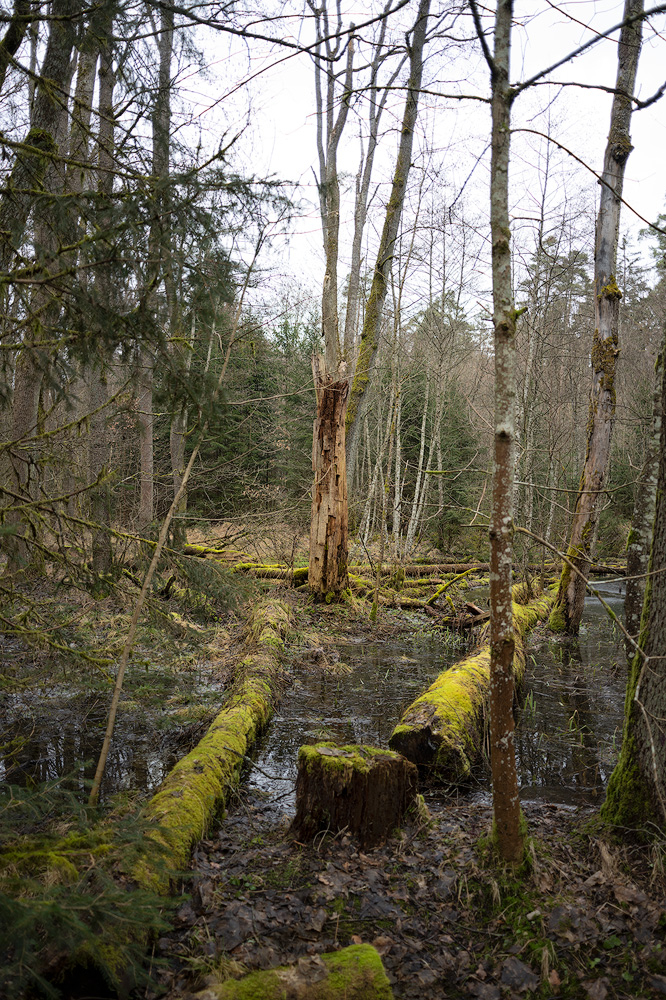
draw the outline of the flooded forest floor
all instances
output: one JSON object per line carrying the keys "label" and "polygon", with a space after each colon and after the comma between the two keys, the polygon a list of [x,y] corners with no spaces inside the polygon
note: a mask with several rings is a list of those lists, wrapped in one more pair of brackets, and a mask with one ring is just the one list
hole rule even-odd
{"label": "flooded forest floor", "polygon": [[154,946],[155,973],[167,1000],[202,994],[227,978],[300,960],[306,979],[308,960],[350,944],[371,943],[380,952],[396,998],[474,997],[491,1000],[533,996],[602,999],[666,995],[666,884],[662,844],[640,845],[614,840],[598,821],[597,808],[618,749],[625,671],[620,645],[595,606],[589,608],[578,647],[565,649],[542,628],[530,638],[531,663],[518,740],[523,806],[530,832],[529,859],[518,874],[497,866],[486,845],[492,819],[488,785],[482,765],[475,788],[422,787],[430,817],[404,829],[379,848],[365,852],[346,834],[320,836],[308,845],[290,837],[297,747],[318,738],[385,745],[401,710],[439,672],[465,653],[464,641],[431,629],[413,614],[385,612],[374,629],[364,616],[335,609],[314,609],[298,603],[296,617],[299,639],[291,651],[294,682],[223,822],[197,848],[173,929]]}
{"label": "flooded forest floor", "polygon": [[[196,848],[175,909],[149,956],[151,984],[135,993],[136,1000],[180,1000],[198,994],[213,1000],[213,986],[251,971],[298,961],[305,980],[318,955],[359,943],[371,943],[380,953],[396,998],[508,1000],[526,996],[613,1000],[666,995],[666,844],[658,839],[639,844],[601,827],[597,811],[619,750],[626,671],[623,649],[597,602],[589,601],[578,645],[566,645],[540,626],[529,636],[527,680],[517,710],[517,750],[522,802],[530,833],[528,859],[519,873],[501,868],[491,856],[487,840],[492,818],[487,770],[482,760],[471,788],[445,788],[424,782],[421,788],[429,812],[373,850],[363,851],[347,834],[323,835],[306,845],[290,836],[298,746],[323,740],[385,746],[405,707],[477,641],[469,632],[449,632],[421,612],[381,606],[376,625],[369,621],[369,603],[354,599],[349,606],[312,606],[304,595],[279,584],[273,592],[292,605],[292,632],[285,649],[290,684],[227,809]],[[128,684],[102,793],[107,809],[119,796],[129,803],[155,791],[169,769],[205,732],[243,655],[241,614],[218,617],[211,631],[186,625],[174,660],[147,624]],[[0,701],[3,740],[0,779],[26,784],[63,778],[84,803],[105,719],[107,684],[92,671],[80,692],[72,675],[40,689],[16,667]],[[460,602],[486,607],[483,585],[461,592]],[[99,643],[112,650],[122,630],[112,618]],[[82,986],[67,996],[91,1000],[114,995]],[[609,603],[622,604],[618,587],[610,583],[604,592]],[[7,647],[6,662],[20,663],[15,651]]]}

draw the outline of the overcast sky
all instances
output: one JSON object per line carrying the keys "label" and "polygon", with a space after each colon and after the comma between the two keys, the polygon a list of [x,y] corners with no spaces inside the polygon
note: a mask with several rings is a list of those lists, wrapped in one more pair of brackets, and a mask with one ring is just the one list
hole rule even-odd
{"label": "overcast sky", "polygon": [[[312,63],[308,56],[262,45],[221,41],[210,69],[218,75],[221,101],[211,110],[210,86],[193,77],[188,81],[190,109],[213,135],[219,128],[220,116],[231,131],[249,118],[249,126],[239,143],[239,155],[246,168],[261,174],[272,173],[297,183],[306,210],[295,220],[289,248],[281,244],[278,269],[287,277],[294,274],[315,289],[322,281],[323,257],[313,169],[317,167],[315,106]],[[596,172],[601,170],[612,96],[596,90],[540,86],[522,95],[514,105],[511,178],[516,245],[530,246],[540,193],[538,168],[544,166],[545,142],[522,129],[546,132]],[[459,102],[423,95],[414,160],[422,169],[438,170],[437,180],[428,180],[427,194],[434,202],[463,204],[481,235],[488,210],[489,106],[471,101]],[[512,57],[513,81],[532,76],[620,21],[624,4],[615,0],[569,0],[555,7],[546,0],[517,1]],[[634,150],[628,162],[624,197],[644,219],[654,220],[666,207],[666,99],[632,116]],[[424,78],[426,87],[449,93],[488,94],[488,70],[474,44],[447,47],[437,40],[432,44]],[[559,200],[586,219],[588,232],[594,213],[598,186],[594,175],[565,153],[552,147],[549,204],[554,214]],[[552,73],[552,80],[613,86],[616,75],[617,34]],[[653,94],[666,80],[666,15],[659,15],[645,28],[637,89],[640,98]],[[340,155],[340,169],[349,178],[343,189],[341,256],[345,260],[351,235],[348,226],[353,200],[351,180],[358,166],[358,119],[350,115]],[[390,181],[404,96],[398,91],[390,100],[384,124],[393,130],[383,141],[376,169],[378,207]],[[282,36],[310,40],[312,26],[297,16],[280,26]],[[369,5],[343,2],[345,25],[366,19]],[[621,225],[634,233],[645,224],[625,208]],[[418,3],[412,0],[400,16],[405,24],[412,24]],[[455,26],[458,36],[471,35],[470,18],[460,18]],[[426,165],[425,147],[435,148]],[[443,6],[431,8],[435,17]],[[361,116],[362,97],[356,107]]]}

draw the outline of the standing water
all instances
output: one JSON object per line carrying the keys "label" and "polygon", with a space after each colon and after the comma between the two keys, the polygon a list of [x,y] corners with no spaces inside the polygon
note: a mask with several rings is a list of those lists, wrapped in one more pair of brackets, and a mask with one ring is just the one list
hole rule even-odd
{"label": "standing water", "polygon": [[[619,752],[627,665],[621,638],[598,599],[588,596],[578,642],[572,642],[535,632],[528,640],[527,680],[522,693],[516,740],[521,799],[542,800],[573,805],[599,803]],[[338,647],[342,660],[352,671],[346,675],[300,674],[258,749],[255,766],[249,772],[249,787],[284,809],[293,805],[299,745],[325,740],[385,746],[403,711],[441,672],[460,659],[464,652],[434,638],[419,638],[410,643],[362,643]],[[595,586],[619,618],[623,612],[623,585],[606,581]],[[477,788],[489,789],[488,771],[481,766]]]}

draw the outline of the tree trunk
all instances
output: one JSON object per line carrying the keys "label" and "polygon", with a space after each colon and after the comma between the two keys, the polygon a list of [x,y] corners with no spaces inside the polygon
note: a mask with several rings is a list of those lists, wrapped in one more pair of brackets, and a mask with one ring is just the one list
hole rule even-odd
{"label": "tree trunk", "polygon": [[[659,353],[655,368],[655,393],[653,413],[652,435],[648,439],[644,464],[637,484],[632,521],[627,547],[625,610],[625,624],[628,634],[638,641],[641,617],[646,586],[646,576],[650,555],[656,505],[662,413],[661,390],[663,375],[663,354]],[[625,639],[627,655],[630,666],[635,654],[635,646]]]}
{"label": "tree trunk", "polygon": [[403,821],[407,811],[415,806],[419,775],[415,765],[394,751],[358,745],[336,747],[333,743],[321,743],[311,746],[302,746],[299,751],[299,764],[296,788],[296,812],[291,829],[298,841],[310,840],[323,831],[335,834],[345,829],[358,838],[362,847],[371,848],[385,841]]}
{"label": "tree trunk", "polygon": [[147,351],[142,350],[140,356],[139,392],[137,398],[137,410],[140,438],[140,493],[138,517],[139,521],[139,530],[145,529],[153,521],[154,497],[153,402],[153,358]]}
{"label": "tree trunk", "polygon": [[490,531],[490,692],[489,696],[490,746],[494,816],[494,836],[500,856],[506,861],[517,862],[522,860],[524,848],[515,756],[513,707],[515,642],[511,598],[515,445],[516,364],[515,357],[516,313],[514,306],[511,266],[508,184],[511,109],[513,93],[509,85],[510,52],[513,0],[499,0],[495,14],[494,53],[492,58],[486,48],[475,0],[471,0],[472,13],[490,67],[492,92],[491,183],[490,199],[495,367],[495,414],[493,492]]}
{"label": "tree trunk", "polygon": [[23,239],[29,214],[43,186],[49,165],[53,163],[52,156],[58,153],[58,126],[62,118],[62,93],[68,93],[71,70],[71,55],[75,40],[79,7],[76,0],[54,0],[51,11],[49,34],[44,60],[36,87],[31,123],[27,136],[19,149],[9,178],[4,188],[0,202],[0,273],[9,270],[13,255]]}
{"label": "tree trunk", "polygon": [[[615,415],[615,373],[618,348],[619,304],[622,294],[617,284],[615,273],[622,190],[626,163],[632,148],[629,131],[636,74],[642,39],[642,21],[640,17],[623,26],[618,47],[618,68],[615,94],[612,107],[610,129],[605,155],[596,230],[595,267],[595,324],[591,359],[593,375],[589,409],[586,457],[581,477],[566,558],[580,571],[576,573],[567,562],[563,566],[556,605],[551,616],[551,627],[575,636],[578,632],[583,611],[587,580],[592,558],[592,548],[598,519],[599,499],[603,489],[610,455],[611,439]],[[624,18],[635,17],[643,12],[643,0],[625,0]]]}
{"label": "tree trunk", "polygon": [[[639,643],[640,649],[634,657],[629,673],[625,703],[625,721],[620,758],[609,782],[606,801],[602,809],[602,817],[608,822],[622,827],[639,828],[651,823],[666,829],[666,789],[663,784],[666,773],[666,741],[664,737],[664,720],[666,714],[666,557],[666,369],[662,365],[661,400],[661,425],[656,513],[650,562],[649,584],[646,588]],[[666,346],[666,324],[662,351]]]}
{"label": "tree trunk", "polygon": [[423,68],[423,57],[430,4],[430,0],[420,0],[410,51],[410,70],[398,154],[369,296],[366,308],[360,345],[347,414],[347,459],[352,479],[362,429],[363,419],[369,405],[367,389],[376,363],[383,309],[393,262],[395,242],[397,238],[411,164],[414,131],[416,123]]}
{"label": "tree trunk", "polygon": [[313,469],[315,476],[312,501],[308,584],[316,598],[330,600],[339,597],[342,591],[348,589],[348,517],[345,451],[345,417],[349,387],[348,380],[344,374],[336,379],[324,369],[324,359],[314,356],[312,364],[317,401],[317,414],[314,425],[313,440]]}
{"label": "tree trunk", "polygon": [[[112,564],[111,523],[111,494],[108,480],[110,459],[110,439],[107,406],[108,399],[107,368],[102,331],[97,329],[98,345],[97,357],[91,369],[90,396],[91,417],[90,424],[89,457],[90,472],[97,482],[91,498],[91,516],[96,526],[93,530],[92,547],[92,564],[94,572],[104,574],[109,572]],[[107,33],[100,48],[99,78],[99,93],[98,172],[97,185],[103,210],[111,208],[113,192],[113,171],[115,147],[115,121],[113,101],[114,85],[111,45],[111,24],[108,24]],[[113,296],[113,283],[109,264],[103,262],[96,271],[95,284],[102,315],[111,311]],[[80,111],[83,117],[86,113],[85,105]]]}

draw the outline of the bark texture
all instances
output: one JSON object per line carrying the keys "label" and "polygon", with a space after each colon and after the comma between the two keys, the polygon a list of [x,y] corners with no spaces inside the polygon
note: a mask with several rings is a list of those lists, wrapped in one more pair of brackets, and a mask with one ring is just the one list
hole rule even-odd
{"label": "bark texture", "polygon": [[356,745],[339,747],[332,743],[320,743],[313,746],[302,746],[299,751],[299,767],[296,788],[296,813],[291,830],[299,841],[310,840],[320,832],[337,833],[345,829],[358,838],[363,847],[368,848],[383,842],[402,824],[406,812],[416,804],[418,776],[416,766],[397,753],[373,747]]}
{"label": "bark texture", "polygon": [[[509,85],[511,33],[513,10],[513,0],[498,0],[495,17],[494,52],[492,59],[485,49],[491,72],[492,102],[490,215],[491,221],[494,345],[495,359],[494,467],[490,539],[490,682],[489,705],[490,755],[493,788],[494,836],[500,856],[507,862],[522,861],[524,847],[515,756],[513,707],[514,691],[514,663],[516,648],[511,599],[511,579],[513,554],[516,410],[516,313],[514,305],[511,265],[508,189],[511,107],[514,94]],[[477,31],[481,28],[475,3],[473,9]]]}
{"label": "bark texture", "polygon": [[602,809],[602,816],[606,821],[623,827],[644,828],[649,822],[666,829],[666,789],[663,784],[666,772],[666,610],[666,380],[662,367],[661,402],[661,425],[656,512],[648,581],[646,588],[639,641],[640,651],[634,656],[629,673],[625,704],[625,720],[620,758],[609,782],[606,801]]}
{"label": "bark texture", "polygon": [[[625,625],[629,634],[637,642],[646,586],[646,578],[649,562],[656,505],[662,416],[661,385],[663,378],[663,354],[659,353],[655,367],[655,394],[653,412],[652,437],[648,439],[645,459],[637,486],[632,519],[632,525],[627,545],[627,555],[625,607]],[[630,666],[635,654],[635,647],[625,639],[628,659]]]}
{"label": "bark texture", "polygon": [[599,499],[604,486],[609,458],[616,406],[615,387],[616,362],[619,353],[618,340],[619,304],[622,296],[615,275],[621,200],[626,163],[632,149],[630,130],[633,94],[642,39],[642,24],[643,0],[625,0],[624,18],[634,18],[622,27],[618,49],[618,68],[601,183],[599,208],[596,227],[595,266],[595,327],[591,351],[592,380],[587,431],[586,456],[580,482],[566,558],[580,571],[576,573],[567,563],[563,566],[557,602],[551,617],[551,627],[575,635],[579,630],[592,555],[592,549],[598,517]]}
{"label": "bark texture", "polygon": [[313,370],[317,400],[317,415],[314,423],[312,464],[315,477],[312,499],[308,582],[313,594],[319,598],[328,600],[338,597],[348,586],[348,516],[345,450],[345,417],[349,386],[346,376],[336,378],[325,371],[322,358],[314,357]]}

